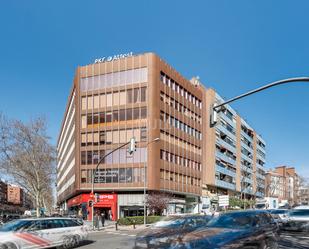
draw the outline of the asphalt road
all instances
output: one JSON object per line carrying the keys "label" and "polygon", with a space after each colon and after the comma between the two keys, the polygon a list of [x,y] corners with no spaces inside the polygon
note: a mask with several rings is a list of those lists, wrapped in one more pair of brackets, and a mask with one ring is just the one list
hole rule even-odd
{"label": "asphalt road", "polygon": [[112,249],[132,249],[134,245],[134,242],[137,231],[131,230],[133,231],[102,231],[96,232],[89,234],[88,240],[83,243],[78,249],[105,249],[103,248]]}
{"label": "asphalt road", "polygon": [[[105,249],[103,248],[112,249],[132,249],[134,244],[135,237],[138,230],[132,230],[128,231],[102,231],[96,232],[89,234],[88,240],[83,243],[78,249]],[[285,233],[281,235],[281,239],[279,245],[279,249],[309,249],[309,234],[295,234]]]}

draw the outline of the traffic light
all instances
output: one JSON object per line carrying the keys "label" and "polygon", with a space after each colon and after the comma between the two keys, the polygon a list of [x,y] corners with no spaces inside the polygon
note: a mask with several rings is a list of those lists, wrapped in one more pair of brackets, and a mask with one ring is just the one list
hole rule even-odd
{"label": "traffic light", "polygon": [[211,105],[210,108],[210,127],[214,127],[217,123],[217,118],[218,112],[215,108],[214,110],[214,105]]}
{"label": "traffic light", "polygon": [[131,156],[136,150],[136,142],[135,137],[132,137],[130,140],[128,151],[128,152]]}
{"label": "traffic light", "polygon": [[93,201],[91,199],[88,203],[88,206],[91,207],[93,206]]}

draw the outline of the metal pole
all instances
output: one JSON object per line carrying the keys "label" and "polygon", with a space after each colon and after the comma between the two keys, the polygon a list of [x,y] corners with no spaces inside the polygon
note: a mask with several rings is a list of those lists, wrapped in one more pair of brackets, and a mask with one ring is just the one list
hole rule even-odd
{"label": "metal pole", "polygon": [[[146,179],[147,181],[146,172],[146,161],[145,159],[144,166],[144,225],[145,227],[147,222],[146,219],[147,216],[146,211],[147,211],[146,208],[146,186],[147,188]],[[148,145],[154,142],[156,142],[160,140],[160,138],[158,137],[156,138],[151,141],[147,143],[146,147],[147,151],[147,156],[148,154]]]}
{"label": "metal pole", "polygon": [[[126,143],[125,143],[111,151],[102,157],[97,164],[95,170],[93,172],[92,177],[92,181],[91,194],[94,195],[94,179],[97,172],[99,166],[104,159],[111,154],[116,151],[119,150],[119,149],[124,147],[130,143],[130,141]],[[94,230],[94,202],[92,202],[92,227]]]}
{"label": "metal pole", "polygon": [[294,82],[309,82],[309,77],[297,77],[293,78],[290,78],[277,81],[271,83],[256,89],[240,95],[228,100],[224,102],[214,106],[213,109],[215,111],[220,111],[221,107],[234,101],[245,97],[253,94],[267,89],[275,86],[289,83]]}

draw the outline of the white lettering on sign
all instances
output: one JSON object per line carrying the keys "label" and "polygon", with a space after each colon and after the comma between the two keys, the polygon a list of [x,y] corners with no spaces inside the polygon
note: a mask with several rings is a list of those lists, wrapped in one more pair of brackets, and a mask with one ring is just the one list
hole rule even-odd
{"label": "white lettering on sign", "polygon": [[128,57],[132,57],[133,56],[133,52],[128,52],[130,53],[121,54],[110,56],[99,58],[95,59],[94,63],[110,62],[111,61],[120,59]]}

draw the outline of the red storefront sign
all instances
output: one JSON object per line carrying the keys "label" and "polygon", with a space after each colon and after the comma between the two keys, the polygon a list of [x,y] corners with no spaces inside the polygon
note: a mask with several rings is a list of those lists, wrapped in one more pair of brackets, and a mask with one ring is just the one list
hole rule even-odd
{"label": "red storefront sign", "polygon": [[[98,197],[98,201],[94,203],[94,209],[99,210],[100,212],[100,208],[107,208],[111,210],[112,214],[112,218],[113,220],[117,220],[117,194],[109,194],[99,193]],[[68,200],[67,204],[69,208],[75,206],[81,205],[83,203],[87,203],[87,205],[88,205],[90,200],[94,200],[91,197],[91,193],[87,194],[81,194]],[[88,215],[88,219],[90,219],[92,210],[92,208],[88,206]]]}

